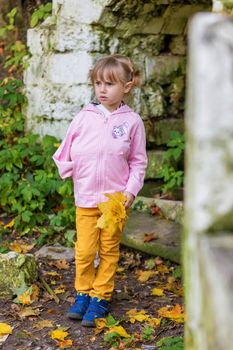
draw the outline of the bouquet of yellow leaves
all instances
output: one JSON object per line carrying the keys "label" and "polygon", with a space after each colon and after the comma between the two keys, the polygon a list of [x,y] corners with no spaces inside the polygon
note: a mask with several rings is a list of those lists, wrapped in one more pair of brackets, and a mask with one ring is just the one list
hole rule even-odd
{"label": "bouquet of yellow leaves", "polygon": [[109,198],[109,201],[105,202],[101,202],[98,206],[102,214],[100,218],[98,219],[97,223],[97,227],[103,229],[105,229],[109,231],[109,233],[113,235],[116,231],[118,228],[122,233],[122,231],[124,227],[127,216],[127,213],[124,204],[126,200],[126,196],[123,193],[119,192],[115,192],[114,194],[110,194],[106,193],[105,196]]}

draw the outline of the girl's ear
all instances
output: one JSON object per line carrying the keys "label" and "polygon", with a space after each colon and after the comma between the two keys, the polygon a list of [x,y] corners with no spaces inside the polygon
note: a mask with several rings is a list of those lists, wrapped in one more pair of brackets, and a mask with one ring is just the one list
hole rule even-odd
{"label": "girl's ear", "polygon": [[131,89],[133,85],[134,84],[130,81],[131,82],[127,82],[124,87],[124,93],[128,93]]}

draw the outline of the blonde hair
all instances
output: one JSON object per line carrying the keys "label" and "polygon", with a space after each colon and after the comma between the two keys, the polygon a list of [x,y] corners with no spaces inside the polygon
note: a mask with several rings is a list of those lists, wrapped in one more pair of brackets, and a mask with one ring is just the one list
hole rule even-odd
{"label": "blonde hair", "polygon": [[112,55],[106,56],[101,59],[96,63],[94,67],[90,72],[90,75],[93,85],[95,81],[99,79],[103,81],[120,82],[124,84],[128,82],[132,82],[132,86],[140,86],[140,73],[135,67],[132,62],[128,57],[118,54],[114,54]]}

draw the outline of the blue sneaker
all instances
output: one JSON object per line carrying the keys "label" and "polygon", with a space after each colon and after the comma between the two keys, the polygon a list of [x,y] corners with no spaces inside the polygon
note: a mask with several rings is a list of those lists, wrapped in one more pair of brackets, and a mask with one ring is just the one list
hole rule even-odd
{"label": "blue sneaker", "polygon": [[94,327],[96,326],[95,321],[96,318],[105,318],[108,313],[108,308],[109,304],[107,300],[96,298],[98,297],[92,297],[89,306],[83,318],[81,325],[83,326],[90,327]]}
{"label": "blue sneaker", "polygon": [[82,320],[84,315],[86,312],[88,308],[90,301],[90,296],[84,293],[77,293],[75,300],[75,302],[69,309],[67,315],[67,317],[71,319]]}

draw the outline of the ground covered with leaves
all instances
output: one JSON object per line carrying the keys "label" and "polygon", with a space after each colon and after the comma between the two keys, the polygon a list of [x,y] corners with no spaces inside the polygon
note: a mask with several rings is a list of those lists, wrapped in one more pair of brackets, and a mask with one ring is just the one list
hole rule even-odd
{"label": "ground covered with leaves", "polygon": [[[21,298],[21,303],[0,301],[0,338],[2,350],[24,350],[93,349],[98,349],[177,350],[183,349],[183,333],[184,311],[182,303],[182,294],[181,269],[179,265],[150,256],[143,256],[139,253],[122,247],[119,265],[117,272],[115,289],[109,316],[105,319],[100,320],[95,330],[82,327],[80,322],[67,319],[65,315],[67,310],[74,300],[75,291],[73,286],[74,282],[75,268],[74,262],[43,259],[39,260],[40,272],[41,277],[33,287],[34,291],[29,298]],[[6,330],[1,330],[2,323],[11,326],[8,336]],[[55,294],[50,294],[43,285],[43,279]]]}

